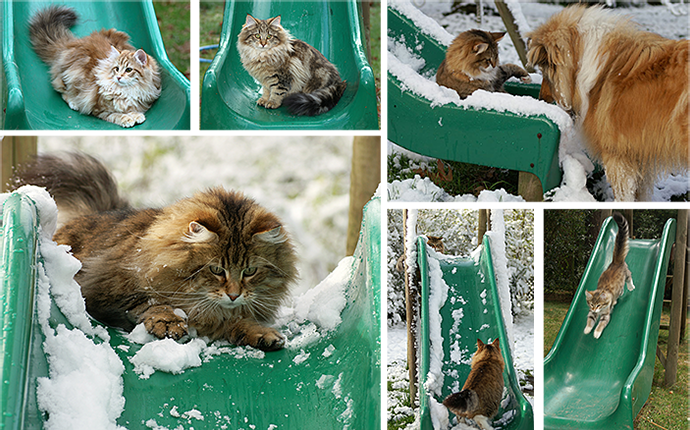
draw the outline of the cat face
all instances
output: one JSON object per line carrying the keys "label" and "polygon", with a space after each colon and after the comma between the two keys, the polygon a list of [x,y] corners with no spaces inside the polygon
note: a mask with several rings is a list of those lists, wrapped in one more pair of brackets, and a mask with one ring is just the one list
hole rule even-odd
{"label": "cat face", "polygon": [[427,236],[428,239],[427,244],[431,247],[437,252],[441,253],[445,253],[445,247],[442,240],[442,237],[432,236]]}
{"label": "cat face", "polygon": [[271,320],[288,293],[289,284],[296,279],[295,257],[294,250],[284,229],[276,217],[252,201],[239,194],[216,188],[170,206],[171,217],[161,224],[161,229],[153,225],[149,230],[149,235],[164,235],[157,242],[151,276],[159,276],[154,272],[159,269],[161,278],[156,281],[157,288],[170,290],[161,294],[180,301],[180,305],[193,319],[195,315],[217,316],[238,315],[250,316],[259,321]]}
{"label": "cat face", "polygon": [[497,42],[502,39],[505,33],[492,33],[476,29],[460,33],[453,42],[449,50],[456,58],[457,66],[472,78],[481,78],[492,72],[498,63],[498,46]]}
{"label": "cat face", "polygon": [[284,43],[288,40],[288,34],[280,24],[281,17],[279,16],[265,20],[260,20],[255,18],[248,14],[246,21],[238,38],[240,42],[257,49],[265,49],[267,50]]}
{"label": "cat face", "polygon": [[109,76],[113,84],[125,87],[137,85],[139,81],[144,80],[150,74],[148,65],[149,63],[147,54],[141,48],[135,52],[127,51],[120,52],[115,48],[111,46],[111,52],[108,58],[110,67]]}
{"label": "cat face", "polygon": [[586,291],[586,300],[589,307],[591,311],[597,313],[610,306],[610,295],[605,291],[594,290],[596,291]]}

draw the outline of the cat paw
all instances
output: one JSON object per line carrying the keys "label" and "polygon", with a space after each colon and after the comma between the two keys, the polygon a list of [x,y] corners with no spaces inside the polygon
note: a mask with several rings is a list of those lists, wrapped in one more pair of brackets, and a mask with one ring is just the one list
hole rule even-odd
{"label": "cat paw", "polygon": [[131,118],[135,121],[136,124],[140,124],[144,122],[146,119],[145,115],[143,113],[135,112],[136,113],[131,113],[129,114]]}
{"label": "cat paw", "polygon": [[590,333],[592,329],[592,327],[586,326],[584,330],[584,334],[586,335]]}
{"label": "cat paw", "polygon": [[239,345],[249,345],[255,348],[265,351],[275,351],[283,348],[285,344],[285,338],[276,330],[270,327],[256,326],[249,329],[237,343]]}
{"label": "cat paw", "polygon": [[267,102],[268,102],[268,98],[266,97],[262,97],[257,101],[257,105],[264,107],[265,107]]}
{"label": "cat paw", "polygon": [[530,75],[527,75],[520,78],[521,82],[527,84],[532,82],[532,79]]}
{"label": "cat paw", "polygon": [[185,319],[171,311],[165,310],[166,311],[156,312],[142,320],[147,331],[160,339],[167,338],[171,338],[177,340],[188,334],[187,324]]}

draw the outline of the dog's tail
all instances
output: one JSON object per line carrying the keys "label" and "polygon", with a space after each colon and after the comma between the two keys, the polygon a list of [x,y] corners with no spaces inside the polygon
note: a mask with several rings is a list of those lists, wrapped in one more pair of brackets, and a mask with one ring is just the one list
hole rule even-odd
{"label": "dog's tail", "polygon": [[340,81],[321,89],[308,93],[299,92],[289,95],[284,99],[282,104],[285,105],[290,112],[295,115],[306,116],[313,116],[325,113],[333,108],[338,102],[342,96],[347,85],[346,81]]}
{"label": "dog's tail", "polygon": [[36,13],[31,19],[29,23],[29,31],[30,39],[34,49],[39,57],[44,61],[49,64],[53,62],[59,53],[63,50],[65,42],[72,40],[74,36],[69,29],[77,22],[78,17],[75,11],[69,7],[58,5],[52,5]]}
{"label": "dog's tail", "polygon": [[21,165],[10,180],[10,189],[15,189],[25,185],[32,185],[44,187],[56,201],[59,213],[59,224],[62,225],[71,219],[79,216],[108,211],[129,209],[131,205],[127,201],[119,196],[116,182],[107,169],[100,161],[88,155],[81,153],[62,153],[58,154],[39,155],[29,162]]}
{"label": "dog's tail", "polygon": [[620,264],[624,262],[628,252],[629,225],[628,222],[623,215],[618,212],[614,212],[613,217],[618,225],[618,231],[615,243],[613,257],[613,262]]}
{"label": "dog's tail", "polygon": [[464,389],[464,390],[450,395],[444,399],[443,404],[445,406],[455,414],[460,414],[473,411],[479,407],[479,399],[478,395],[474,390],[468,389]]}

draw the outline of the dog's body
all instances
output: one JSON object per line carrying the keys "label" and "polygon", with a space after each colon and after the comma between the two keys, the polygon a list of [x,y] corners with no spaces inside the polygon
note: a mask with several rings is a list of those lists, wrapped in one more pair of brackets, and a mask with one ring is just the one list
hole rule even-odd
{"label": "dog's body", "polygon": [[690,152],[688,130],[689,100],[688,96],[689,54],[689,40],[670,40],[658,35],[640,30],[626,18],[597,6],[588,8],[578,5],[569,7],[555,15],[530,35],[529,62],[540,67],[544,78],[540,97],[548,102],[555,101],[575,117],[587,141],[588,152],[603,163],[616,200],[650,200],[655,180],[659,174],[674,171],[687,171],[690,164]]}

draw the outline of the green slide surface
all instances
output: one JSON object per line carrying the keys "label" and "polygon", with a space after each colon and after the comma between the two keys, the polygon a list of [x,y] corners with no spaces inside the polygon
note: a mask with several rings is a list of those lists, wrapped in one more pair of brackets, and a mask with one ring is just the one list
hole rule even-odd
{"label": "green slide surface", "polygon": [[[147,379],[140,379],[129,360],[140,347],[124,338],[123,333],[110,329],[111,343],[125,365],[124,386],[125,408],[117,423],[129,429],[149,428],[145,424],[154,418],[158,426],[170,428],[219,429],[380,429],[380,263],[380,199],[372,199],[365,208],[359,241],[352,262],[352,271],[345,290],[346,304],[341,314],[342,322],[332,331],[301,349],[286,349],[268,353],[262,358],[252,357],[247,348],[230,347],[234,352],[214,356],[199,367],[189,368],[179,375],[156,371]],[[14,227],[4,223],[4,257],[17,255],[20,262],[2,266],[8,268],[2,286],[4,330],[0,332],[0,345],[3,349],[1,394],[4,429],[39,429],[44,426],[35,399],[36,377],[47,375],[46,357],[42,353],[42,334],[36,322],[16,315],[32,315],[34,275],[31,258],[35,257],[35,238],[29,237],[21,226]],[[27,215],[9,200],[5,205],[5,221]],[[53,304],[52,325],[66,321]],[[35,228],[29,234],[36,235]]]}
{"label": "green slide surface", "polygon": [[[2,111],[0,124],[4,130],[124,130],[120,126],[70,109],[50,84],[49,68],[33,51],[29,38],[27,24],[35,12],[54,3],[47,1],[23,1],[1,0],[0,27],[2,35],[2,74],[0,81]],[[132,128],[136,130],[151,130],[190,129],[190,83],[170,62],[165,51],[152,2],[148,0],[114,1],[103,0],[87,1],[72,0],[59,2],[76,10],[79,20],[71,30],[79,38],[98,30],[113,28],[126,32],[131,38],[130,43],[136,48],[141,48],[156,59],[161,68],[162,86],[161,96],[146,113],[146,121]]]}
{"label": "green slide surface", "polygon": [[[432,395],[440,404],[445,397],[461,389],[471,369],[469,360],[476,350],[478,338],[485,342],[499,338],[505,365],[503,378],[507,394],[493,423],[494,429],[534,429],[532,408],[521,392],[514,369],[497,291],[490,249],[489,239],[486,235],[477,261],[471,258],[445,257],[438,259],[443,279],[449,288],[447,298],[440,311],[444,360],[442,364],[443,384],[440,397],[428,392],[426,388],[431,358],[430,354],[431,336],[429,300],[430,294],[430,259],[434,258],[426,251],[426,238],[418,238],[417,247],[422,289],[420,332],[420,378],[419,389],[421,430],[433,430],[429,400]],[[453,358],[462,352],[462,359]],[[450,417],[455,416],[449,412]]]}
{"label": "green slide surface", "polygon": [[[225,9],[219,49],[203,80],[201,111],[201,129],[324,129],[378,129],[375,83],[372,70],[366,59],[364,44],[364,34],[357,0],[294,1],[290,0],[277,1],[265,0],[247,1],[227,0]],[[242,65],[236,45],[238,35],[246,20],[247,13],[261,20],[281,14],[281,25],[295,37],[313,46],[338,68],[341,76],[348,84],[343,96],[336,106],[330,111],[314,117],[302,117],[289,114],[285,107],[266,109],[255,104],[261,95],[261,85],[249,75]]]}
{"label": "green slide surface", "polygon": [[[509,112],[501,112],[485,109],[464,108],[451,104],[431,107],[431,101],[412,92],[395,76],[388,72],[388,139],[396,144],[416,153],[436,158],[527,172],[534,174],[539,178],[544,192],[558,186],[561,181],[558,154],[560,132],[556,124],[543,115],[522,116]],[[435,75],[438,67],[445,57],[446,47],[420,29],[409,18],[389,7],[388,12],[388,36],[404,44],[426,62],[420,72],[422,76]],[[508,82],[504,88],[511,94],[538,97],[540,84],[521,84]]]}
{"label": "green slide surface", "polygon": [[626,289],[614,308],[610,322],[599,339],[583,333],[589,308],[586,302],[585,290],[595,290],[600,275],[611,262],[617,228],[616,222],[610,217],[604,223],[574,298],[552,348],[544,362],[544,428],[549,429],[633,429],[633,420],[648,398],[651,389],[665,283],[671,247],[675,239],[675,219],[667,220],[661,239],[656,240],[630,240],[626,261],[631,271],[635,289],[631,292]]}

